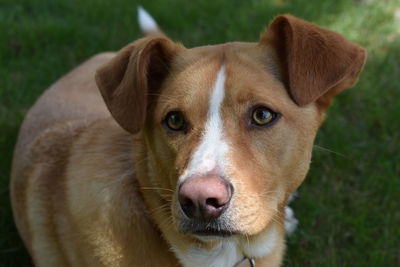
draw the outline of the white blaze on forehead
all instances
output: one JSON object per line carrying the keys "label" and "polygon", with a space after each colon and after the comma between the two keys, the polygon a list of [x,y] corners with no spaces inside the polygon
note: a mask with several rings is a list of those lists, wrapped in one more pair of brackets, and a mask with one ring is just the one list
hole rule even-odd
{"label": "white blaze on forehead", "polygon": [[199,145],[196,150],[189,165],[188,171],[182,180],[194,174],[204,174],[214,169],[222,171],[227,164],[225,158],[229,148],[227,143],[223,138],[223,122],[221,116],[221,107],[225,94],[225,88],[224,86],[226,77],[225,74],[225,67],[222,65],[217,75],[216,79],[210,98],[208,116],[205,126],[204,133]]}

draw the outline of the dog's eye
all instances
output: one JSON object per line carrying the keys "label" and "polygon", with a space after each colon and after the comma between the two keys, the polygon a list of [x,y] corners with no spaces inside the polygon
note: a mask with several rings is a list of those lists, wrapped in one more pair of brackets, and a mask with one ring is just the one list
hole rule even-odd
{"label": "dog's eye", "polygon": [[184,117],[182,113],[178,111],[173,111],[168,113],[164,121],[169,130],[176,131],[184,131],[186,127],[186,123]]}
{"label": "dog's eye", "polygon": [[278,114],[265,107],[258,107],[254,109],[251,116],[252,124],[254,124],[258,126],[263,126],[267,125],[275,120]]}

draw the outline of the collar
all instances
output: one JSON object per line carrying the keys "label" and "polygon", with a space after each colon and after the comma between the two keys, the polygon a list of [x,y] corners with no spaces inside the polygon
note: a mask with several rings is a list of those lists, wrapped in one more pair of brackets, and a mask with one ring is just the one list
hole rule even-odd
{"label": "collar", "polygon": [[242,259],[233,266],[236,267],[240,265],[238,264],[240,264],[246,260],[248,260],[250,265],[250,267],[256,267],[256,264],[254,259],[252,258],[245,257]]}

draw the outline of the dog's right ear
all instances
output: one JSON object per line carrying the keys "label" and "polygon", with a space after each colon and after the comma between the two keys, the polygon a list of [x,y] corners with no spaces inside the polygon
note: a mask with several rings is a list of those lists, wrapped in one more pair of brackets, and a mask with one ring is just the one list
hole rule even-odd
{"label": "dog's right ear", "polygon": [[97,70],[95,79],[104,100],[109,110],[116,121],[127,131],[133,133],[139,132],[145,124],[147,110],[149,102],[149,95],[157,93],[168,74],[173,57],[185,47],[175,43],[163,36],[151,36],[136,41],[120,50],[112,60]]}

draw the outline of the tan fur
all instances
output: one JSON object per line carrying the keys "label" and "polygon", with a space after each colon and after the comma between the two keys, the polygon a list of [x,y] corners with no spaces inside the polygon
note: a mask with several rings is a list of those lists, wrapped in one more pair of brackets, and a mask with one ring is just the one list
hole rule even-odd
{"label": "tan fur", "polygon": [[[225,240],[221,239],[206,241],[180,232],[177,194],[178,178],[185,170],[202,136],[207,118],[210,93],[221,65],[226,69],[225,94],[221,109],[224,126],[231,150],[228,156],[231,163],[230,178],[235,190],[227,214],[237,234],[235,238],[239,249],[245,254],[247,244],[257,246],[271,231],[276,233],[270,253],[256,259],[259,266],[280,266],[285,248],[284,241],[284,210],[289,196],[303,181],[308,171],[314,138],[333,96],[356,82],[365,60],[365,50],[335,33],[318,27],[289,15],[277,17],[263,34],[259,43],[232,43],[187,49],[163,36],[153,36],[141,39],[127,46],[118,53],[106,53],[95,56],[62,78],[46,91],[30,110],[22,126],[14,155],[11,184],[13,208],[16,224],[36,266],[179,266],[179,253],[189,253],[194,246],[208,252]],[[260,103],[283,115],[277,123],[265,129],[249,127],[249,109]],[[189,125],[188,134],[169,134],[160,123],[170,110],[182,110]]]}

